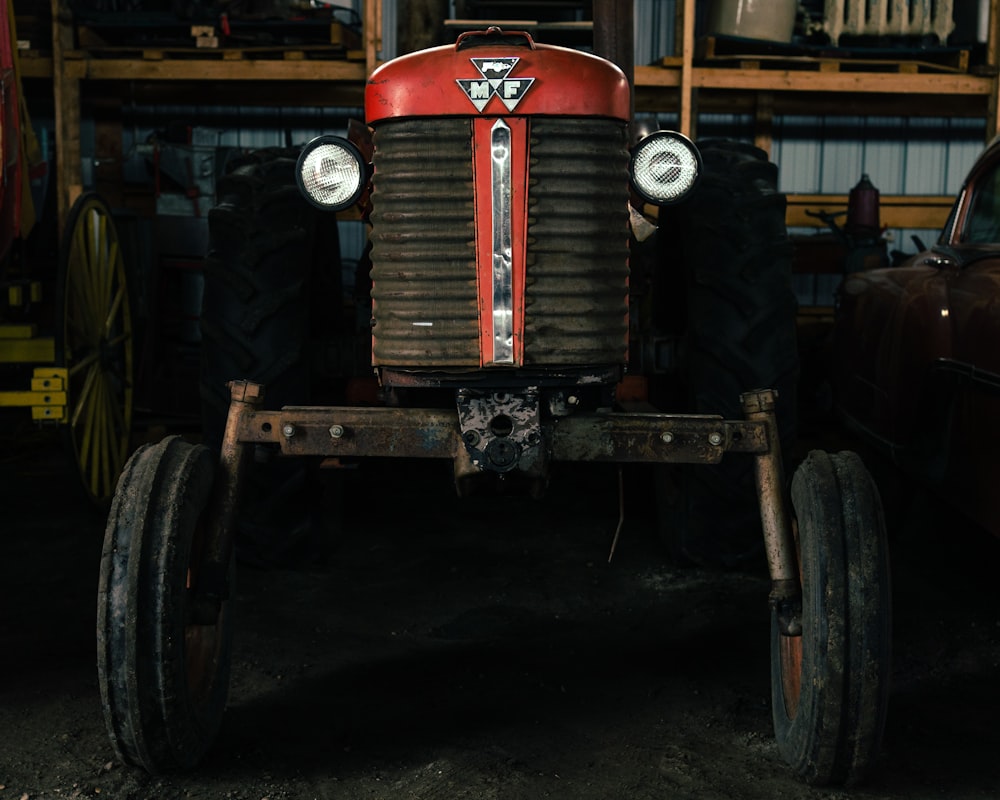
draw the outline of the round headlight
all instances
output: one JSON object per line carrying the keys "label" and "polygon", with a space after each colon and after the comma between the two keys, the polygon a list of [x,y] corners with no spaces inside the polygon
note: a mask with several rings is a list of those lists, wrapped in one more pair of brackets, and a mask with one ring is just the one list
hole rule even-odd
{"label": "round headlight", "polygon": [[297,165],[296,175],[299,188],[312,204],[323,210],[338,211],[349,207],[355,203],[361,195],[367,180],[367,170],[360,152],[351,142],[337,136],[321,136],[308,143],[300,154]]}
{"label": "round headlight", "polygon": [[679,202],[696,186],[702,165],[700,153],[692,141],[682,134],[670,131],[657,131],[642,139],[633,149],[631,168],[633,187],[647,201],[661,206]]}

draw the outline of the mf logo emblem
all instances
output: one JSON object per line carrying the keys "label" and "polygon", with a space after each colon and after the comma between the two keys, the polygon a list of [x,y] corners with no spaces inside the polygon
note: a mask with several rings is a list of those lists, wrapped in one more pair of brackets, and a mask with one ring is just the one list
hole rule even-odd
{"label": "mf logo emblem", "polygon": [[534,78],[512,78],[508,77],[520,59],[516,57],[495,57],[493,58],[475,58],[469,59],[483,78],[465,79],[457,79],[457,83],[469,98],[478,111],[482,112],[491,98],[496,94],[509,111],[513,111],[534,81]]}

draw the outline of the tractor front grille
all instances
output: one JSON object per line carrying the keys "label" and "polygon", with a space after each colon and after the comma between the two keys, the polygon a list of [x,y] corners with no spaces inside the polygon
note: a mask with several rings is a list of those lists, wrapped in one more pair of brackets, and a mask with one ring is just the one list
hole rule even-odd
{"label": "tractor front grille", "polygon": [[[477,368],[480,364],[479,315],[476,276],[475,207],[471,120],[467,118],[426,118],[381,122],[374,133],[376,150],[372,200],[373,358],[375,365],[435,369]],[[625,124],[610,120],[552,117],[531,120],[523,363],[526,367],[624,363],[627,346],[628,246],[628,158]]]}

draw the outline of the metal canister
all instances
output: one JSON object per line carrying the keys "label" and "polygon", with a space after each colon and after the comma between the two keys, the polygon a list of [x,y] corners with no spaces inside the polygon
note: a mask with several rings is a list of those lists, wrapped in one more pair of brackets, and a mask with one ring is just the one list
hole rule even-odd
{"label": "metal canister", "polygon": [[880,231],[879,191],[872,183],[868,175],[864,173],[860,180],[850,191],[848,200],[847,219],[845,226],[845,233],[857,238],[877,237]]}

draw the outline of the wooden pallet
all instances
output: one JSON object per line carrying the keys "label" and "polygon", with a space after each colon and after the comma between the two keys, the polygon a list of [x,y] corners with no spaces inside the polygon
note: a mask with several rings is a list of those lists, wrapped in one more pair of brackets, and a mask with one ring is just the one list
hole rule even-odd
{"label": "wooden pallet", "polygon": [[695,56],[696,62],[706,66],[737,66],[743,69],[813,70],[826,72],[947,73],[967,73],[969,69],[970,50],[962,48],[852,48],[848,49],[825,46],[796,45],[722,36],[709,36],[697,41]]}

